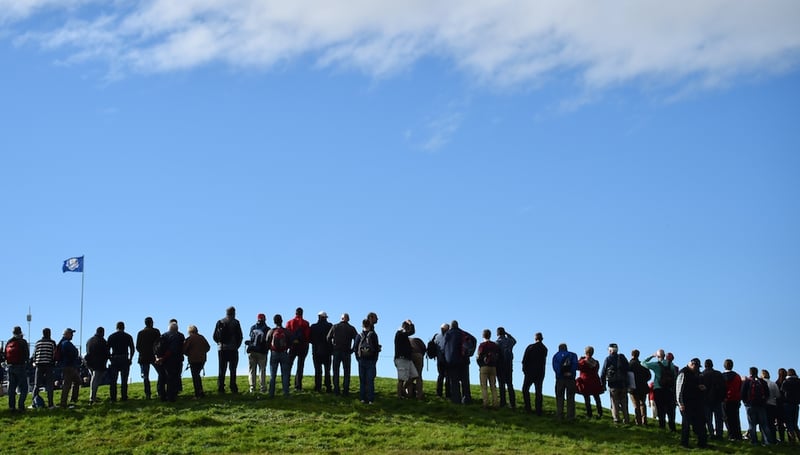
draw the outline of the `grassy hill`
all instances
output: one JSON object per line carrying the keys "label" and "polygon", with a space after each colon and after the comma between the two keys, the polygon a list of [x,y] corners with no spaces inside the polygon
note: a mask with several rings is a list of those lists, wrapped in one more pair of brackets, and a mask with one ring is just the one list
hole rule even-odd
{"label": "grassy hill", "polygon": [[[271,399],[261,394],[218,395],[212,392],[201,400],[191,400],[191,380],[184,380],[184,392],[177,403],[162,403],[157,400],[145,401],[141,383],[131,384],[129,402],[108,403],[108,387],[100,387],[99,398],[105,402],[92,406],[88,405],[88,389],[82,389],[80,403],[75,409],[27,410],[23,415],[8,412],[6,396],[0,408],[0,452],[12,454],[117,453],[146,454],[226,453],[341,453],[526,453],[561,454],[582,453],[605,454],[670,454],[683,451],[678,445],[678,436],[653,427],[620,426],[612,424],[609,411],[601,421],[579,418],[573,422],[558,422],[553,419],[554,399],[545,397],[546,414],[542,418],[527,414],[520,409],[485,410],[477,403],[466,406],[454,405],[435,396],[432,383],[426,382],[427,400],[400,400],[395,397],[396,383],[395,379],[377,378],[377,401],[372,405],[360,404],[356,393],[347,398],[311,392],[311,381],[306,377],[305,390],[286,398],[279,396]],[[713,441],[713,449],[699,452],[738,453],[766,453],[767,448],[750,448],[749,444]],[[795,453],[799,446],[771,448],[770,453]],[[204,384],[207,391],[216,391],[216,378],[206,377]],[[247,390],[245,378],[239,376],[240,390]],[[473,387],[473,397],[480,399],[479,388]],[[582,401],[578,406],[578,415],[583,415]]]}

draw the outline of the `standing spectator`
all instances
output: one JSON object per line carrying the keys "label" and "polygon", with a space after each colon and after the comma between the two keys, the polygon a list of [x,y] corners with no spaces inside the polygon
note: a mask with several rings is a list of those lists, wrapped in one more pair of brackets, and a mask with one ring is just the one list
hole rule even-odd
{"label": "standing spectator", "polygon": [[183,358],[183,349],[185,338],[183,334],[179,332],[177,322],[174,321],[169,323],[169,328],[167,332],[163,333],[158,342],[158,347],[156,351],[156,364],[162,368],[162,374],[164,377],[158,381],[164,385],[159,387],[159,394],[162,401],[175,402],[181,385],[181,374]]}
{"label": "standing spectator", "polygon": [[34,397],[39,395],[42,387],[44,388],[47,396],[47,405],[50,409],[54,407],[53,396],[53,391],[54,379],[53,375],[54,363],[54,356],[56,345],[51,336],[51,328],[43,328],[43,335],[41,339],[37,341],[34,347],[33,362],[35,369]]}
{"label": "standing spectator", "polygon": [[71,402],[70,407],[74,407],[78,400],[79,390],[81,384],[80,371],[81,361],[78,350],[71,341],[75,332],[72,328],[68,328],[64,330],[62,338],[58,343],[58,347],[61,357],[59,364],[62,370],[62,392],[60,400],[60,407],[63,409],[67,408],[67,402],[71,390]]}
{"label": "standing spectator", "polygon": [[698,447],[703,448],[707,447],[707,437],[705,423],[705,407],[704,403],[705,387],[700,377],[700,359],[694,358],[678,373],[676,386],[677,394],[677,399],[682,417],[681,446],[688,448],[690,428],[694,431],[698,439]]}
{"label": "standing spectator", "polygon": [[94,336],[87,341],[85,358],[86,364],[91,373],[90,392],[90,404],[94,404],[100,402],[97,397],[97,391],[106,373],[109,356],[109,352],[108,345],[104,337],[104,327],[98,327]]}
{"label": "standing spectator", "polygon": [[418,373],[413,363],[412,356],[412,350],[409,336],[414,334],[414,328],[411,320],[405,320],[396,332],[394,340],[394,361],[397,371],[397,392],[398,398],[406,398],[409,388],[413,389],[413,380],[418,377]]}
{"label": "standing spectator", "polygon": [[24,412],[28,391],[27,365],[30,358],[30,347],[23,334],[21,327],[15,326],[12,332],[12,338],[7,341],[5,347],[5,360],[8,366],[8,395],[9,409],[13,412]]}
{"label": "standing spectator", "polygon": [[445,335],[450,328],[449,324],[443,323],[440,328],[440,331],[435,334],[432,338],[431,341],[436,347],[437,380],[436,387],[436,393],[439,398],[450,398],[451,393],[449,380],[447,376],[447,366],[445,356],[445,343],[444,345]]}
{"label": "standing spectator", "polygon": [[569,351],[566,343],[559,344],[558,352],[553,356],[552,365],[556,379],[555,391],[556,397],[556,419],[561,420],[564,416],[564,407],[566,399],[566,416],[567,420],[574,420],[575,414],[575,404],[574,397],[576,390],[576,372],[578,364],[578,358],[576,354]]}
{"label": "standing spectator", "polygon": [[627,400],[629,364],[624,355],[618,352],[618,345],[615,343],[611,343],[608,348],[609,353],[604,362],[601,375],[601,382],[608,387],[610,393],[612,417],[614,422],[628,424],[629,422],[628,400]]}
{"label": "standing spectator", "polygon": [[500,407],[506,407],[506,389],[508,392],[508,404],[511,409],[515,409],[516,403],[516,398],[513,386],[513,349],[516,344],[515,338],[502,327],[498,327],[496,330],[497,337],[496,342],[500,351],[500,358],[497,365],[497,378],[499,383]]}
{"label": "standing spectator", "polygon": [[659,349],[655,354],[650,356],[645,359],[644,366],[653,371],[654,380],[653,382],[655,403],[658,417],[659,425],[662,429],[666,427],[667,420],[669,420],[669,428],[672,433],[676,431],[674,416],[675,401],[673,392],[674,382],[674,371],[672,362],[667,358],[664,349]]}
{"label": "standing spectator", "polygon": [[787,434],[790,442],[800,441],[800,434],[798,431],[798,413],[800,402],[800,381],[794,368],[788,368],[786,378],[781,385],[781,390],[784,397],[785,420],[787,428]]}
{"label": "standing spectator", "polygon": [[[270,330],[266,323],[266,315],[261,313],[257,315],[257,323],[251,326],[249,334],[249,338],[245,343],[248,356],[249,372],[248,380],[250,393],[254,393],[258,384],[260,383],[260,393],[266,393],[266,367],[268,347],[267,340],[267,332]],[[260,370],[260,382],[259,380],[258,370]]]}
{"label": "standing spectator", "polygon": [[594,350],[592,346],[585,347],[585,355],[580,358],[578,362],[578,369],[580,373],[576,381],[576,389],[577,393],[583,395],[587,417],[591,419],[593,413],[591,400],[593,397],[597,408],[597,417],[599,420],[602,416],[603,410],[600,398],[600,394],[604,392],[604,388],[599,375],[600,366],[599,361],[593,358]]}
{"label": "standing spectator", "polygon": [[758,369],[752,366],[749,370],[749,376],[743,381],[741,389],[741,400],[745,404],[749,427],[748,433],[752,445],[758,445],[758,434],[756,431],[756,426],[760,427],[763,445],[768,446],[772,437],[767,422],[766,402],[769,395],[768,386],[764,380],[758,377]]}
{"label": "standing spectator", "polygon": [[777,429],[776,422],[778,418],[778,400],[781,393],[777,384],[770,380],[770,375],[767,369],[761,369],[761,377],[768,387],[768,394],[766,402],[767,425],[769,429],[770,436],[769,441],[770,444],[777,444]]}
{"label": "standing spectator", "polygon": [[133,339],[131,335],[125,332],[125,327],[124,322],[120,321],[116,324],[116,331],[108,337],[108,344],[110,355],[110,399],[112,402],[116,401],[117,395],[117,378],[120,377],[121,381],[121,401],[127,401],[128,397],[128,383],[130,368],[135,351],[135,347]]}
{"label": "standing spectator", "polygon": [[651,375],[650,371],[642,365],[639,359],[640,352],[637,348],[631,352],[630,369],[633,373],[635,383],[630,388],[631,401],[635,411],[635,417],[636,425],[643,426],[647,426],[647,402],[649,391],[649,387],[648,383],[650,379]]}
{"label": "standing spectator", "polygon": [[194,399],[198,399],[205,396],[202,382],[201,373],[207,360],[207,354],[210,350],[210,345],[205,337],[198,332],[198,328],[194,325],[189,325],[188,330],[188,336],[183,343],[182,352],[186,355],[191,373],[194,391]]}
{"label": "standing spectator", "polygon": [[413,396],[420,400],[424,399],[423,382],[422,373],[424,366],[424,360],[426,352],[426,346],[423,340],[419,338],[412,338],[410,339],[412,351],[412,360],[419,376],[412,381],[412,388],[407,391],[407,396]]}
{"label": "standing spectator", "polygon": [[314,366],[314,390],[317,392],[322,392],[323,376],[324,380],[325,391],[328,393],[332,392],[331,379],[332,347],[328,340],[328,335],[333,325],[328,320],[328,314],[324,311],[318,312],[318,321],[310,326],[311,335],[312,359]]}
{"label": "standing spectator", "polygon": [[151,365],[155,368],[155,358],[154,349],[156,341],[160,338],[160,331],[153,327],[153,318],[148,316],[144,319],[145,327],[137,333],[136,348],[138,355],[138,362],[140,366],[141,374],[146,399],[151,399],[151,384],[149,374]]}
{"label": "standing spectator", "polygon": [[[480,371],[479,375],[483,406],[484,409],[494,408],[498,407],[498,400],[496,383],[497,379],[497,366],[500,355],[500,349],[497,343],[490,340],[491,336],[491,330],[485,329],[482,334],[483,336],[483,341],[478,347],[478,352],[477,361]],[[491,390],[491,399],[490,401],[487,388]]]}
{"label": "standing spectator", "polygon": [[287,322],[286,327],[291,341],[290,345],[289,354],[290,358],[289,363],[291,371],[296,359],[297,364],[294,382],[294,386],[297,391],[302,390],[302,382],[304,371],[305,360],[308,353],[311,335],[309,322],[303,318],[303,308],[297,307],[294,318]]}
{"label": "standing spectator", "polygon": [[225,393],[225,380],[226,370],[229,370],[230,378],[230,391],[234,394],[238,394],[238,386],[236,382],[236,373],[238,365],[239,355],[238,350],[243,342],[243,335],[240,323],[235,317],[236,313],[236,308],[232,306],[226,309],[226,316],[216,323],[213,339],[218,345],[219,370],[217,387],[220,394]]}
{"label": "standing spectator", "polygon": [[[375,399],[374,383],[376,375],[376,366],[380,350],[380,346],[378,337],[374,330],[374,325],[369,316],[362,323],[362,332],[358,334],[355,340],[355,350],[356,356],[359,366],[359,375],[360,387],[359,394],[361,403],[372,404]],[[377,320],[377,316],[373,319]]]}
{"label": "standing spectator", "polygon": [[[349,322],[350,318],[348,313],[342,313],[340,322],[332,326],[327,336],[327,339],[332,348],[333,356],[333,389],[335,395],[339,395],[341,391],[344,396],[348,396],[351,376],[351,365],[352,355],[354,348],[353,343],[358,334],[356,330]],[[342,388],[340,389],[339,373],[341,365],[343,375]]]}
{"label": "standing spectator", "polygon": [[290,344],[289,335],[283,325],[283,320],[281,314],[275,314],[273,320],[275,326],[267,333],[267,342],[270,347],[270,371],[269,396],[274,398],[275,392],[276,378],[279,365],[280,366],[282,381],[282,389],[284,397],[288,397],[290,393],[290,384],[291,366],[288,352]]}
{"label": "standing spectator", "polygon": [[740,375],[736,372],[732,370],[734,365],[732,359],[725,359],[723,365],[723,377],[726,383],[726,395],[723,404],[723,413],[726,426],[728,430],[728,439],[734,441],[738,441],[742,440],[742,435],[740,417],[742,380]]}
{"label": "standing spectator", "polygon": [[777,402],[777,414],[775,422],[779,436],[779,442],[786,442],[786,419],[787,417],[785,405],[785,396],[782,390],[782,386],[785,381],[788,374],[787,370],[784,368],[778,368],[778,377],[775,382],[779,391]]}
{"label": "standing spectator", "polygon": [[543,343],[543,336],[540,331],[535,334],[535,342],[527,346],[523,357],[522,364],[524,379],[522,390],[523,399],[526,412],[531,412],[530,391],[531,384],[535,386],[535,412],[537,416],[541,416],[543,411],[543,382],[546,371],[546,365],[548,354],[548,349]]}
{"label": "standing spectator", "polygon": [[726,390],[726,385],[725,380],[721,372],[713,368],[713,361],[707,358],[704,363],[705,368],[701,376],[702,381],[705,387],[705,420],[708,430],[708,434],[711,439],[721,440],[723,437],[723,402],[725,398]]}
{"label": "standing spectator", "polygon": [[468,373],[469,369],[469,357],[473,354],[476,347],[477,340],[470,334],[460,329],[458,325],[458,321],[453,320],[448,331],[445,335],[445,355],[448,371],[448,377],[451,388],[451,401],[457,404],[467,404],[471,402],[471,397],[469,379]]}

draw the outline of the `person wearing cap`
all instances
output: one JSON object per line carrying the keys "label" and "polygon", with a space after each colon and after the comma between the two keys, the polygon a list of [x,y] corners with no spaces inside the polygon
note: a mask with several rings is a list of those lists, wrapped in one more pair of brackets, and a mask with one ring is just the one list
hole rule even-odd
{"label": "person wearing cap", "polygon": [[51,328],[45,328],[41,331],[43,335],[41,339],[37,341],[34,347],[33,361],[33,365],[36,369],[33,396],[38,396],[41,388],[44,387],[47,395],[47,407],[54,408],[53,397],[53,389],[54,379],[53,375],[54,363],[54,356],[56,345],[51,336]]}
{"label": "person wearing cap", "polygon": [[302,390],[302,382],[304,371],[305,360],[307,356],[309,348],[311,335],[309,322],[303,318],[303,308],[298,307],[295,313],[295,317],[287,322],[286,327],[290,341],[289,358],[290,372],[297,360],[296,371],[294,381],[294,386],[297,391]]}
{"label": "person wearing cap", "polygon": [[[612,418],[615,423],[620,423],[629,424],[628,398],[627,398],[629,362],[624,355],[618,352],[618,345],[615,343],[611,343],[608,348],[609,355],[606,358],[603,365],[601,375],[601,383],[608,386],[611,403]],[[622,416],[619,415],[621,410]]]}
{"label": "person wearing cap", "polygon": [[6,362],[8,366],[8,393],[9,409],[13,412],[17,411],[21,412],[25,410],[25,403],[28,393],[27,365],[30,358],[30,347],[28,343],[24,338],[21,327],[15,326],[12,332],[12,337],[6,342],[5,349]]}
{"label": "person wearing cap", "polygon": [[74,345],[72,341],[75,330],[67,327],[64,331],[57,348],[60,353],[60,360],[58,363],[62,370],[62,391],[60,401],[60,408],[67,408],[68,399],[71,391],[70,407],[77,403],[81,383],[80,372],[81,360],[78,349]]}
{"label": "person wearing cap", "polygon": [[[331,327],[327,335],[327,341],[331,345],[333,357],[332,363],[333,377],[333,391],[335,395],[339,395],[341,391],[344,396],[349,395],[352,354],[355,348],[353,343],[358,334],[357,330],[349,322],[350,318],[348,313],[343,313],[339,322]],[[342,388],[340,389],[339,373],[342,366],[343,374]]]}
{"label": "person wearing cap", "polygon": [[156,341],[158,341],[161,335],[159,329],[155,328],[152,317],[147,316],[144,321],[145,327],[137,333],[136,348],[138,355],[138,362],[140,366],[141,374],[146,399],[150,400],[152,391],[149,376],[150,366],[156,370],[154,349]]}
{"label": "person wearing cap", "polygon": [[310,326],[311,337],[310,340],[312,348],[312,359],[315,371],[314,388],[316,392],[322,392],[323,375],[324,379],[325,390],[328,394],[332,391],[331,384],[331,374],[332,350],[327,338],[332,326],[325,311],[318,312],[318,321]]}
{"label": "person wearing cap", "polygon": [[109,350],[107,342],[104,336],[104,327],[101,326],[96,329],[96,333],[87,341],[85,358],[86,364],[91,373],[90,392],[90,404],[98,403],[100,401],[97,397],[97,390],[105,374],[109,357]]}
{"label": "person wearing cap", "polygon": [[232,306],[227,308],[225,317],[217,321],[213,335],[213,339],[218,345],[218,378],[217,385],[219,394],[225,393],[225,380],[226,370],[229,370],[230,376],[230,391],[235,394],[238,393],[238,386],[236,382],[236,371],[238,366],[239,356],[238,350],[241,346],[243,339],[243,335],[240,323],[235,317],[236,313],[236,308]]}
{"label": "person wearing cap", "polygon": [[249,339],[245,343],[247,347],[246,351],[248,355],[249,371],[248,381],[250,393],[255,393],[256,385],[259,384],[258,377],[258,373],[260,369],[260,393],[266,393],[266,368],[268,347],[266,337],[269,328],[266,323],[266,315],[260,312],[257,316],[257,322],[250,327]]}
{"label": "person wearing cap", "polygon": [[689,442],[690,428],[696,435],[698,439],[698,447],[703,448],[707,447],[707,437],[705,421],[705,407],[704,400],[706,388],[702,381],[700,374],[701,364],[699,358],[693,358],[688,365],[680,370],[676,382],[677,400],[682,418],[682,426],[680,442],[681,446],[688,448]]}
{"label": "person wearing cap", "polygon": [[108,345],[110,353],[110,376],[111,380],[110,389],[110,399],[112,402],[116,401],[117,395],[117,379],[119,376],[121,387],[121,401],[127,401],[128,397],[128,380],[133,357],[135,353],[135,348],[133,337],[125,331],[125,326],[124,322],[120,321],[116,324],[116,331],[108,337]]}

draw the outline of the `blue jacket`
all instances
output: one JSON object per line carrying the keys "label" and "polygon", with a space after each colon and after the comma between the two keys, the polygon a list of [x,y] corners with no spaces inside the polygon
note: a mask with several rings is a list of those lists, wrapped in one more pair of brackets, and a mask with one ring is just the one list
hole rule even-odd
{"label": "blue jacket", "polygon": [[59,366],[65,367],[81,368],[81,361],[78,350],[70,340],[65,339],[61,339],[59,343],[60,357]]}
{"label": "blue jacket", "polygon": [[[566,351],[559,351],[553,356],[552,365],[557,380],[560,379],[575,379],[578,365],[578,357],[574,352]],[[565,357],[569,357],[569,361],[571,362],[571,376],[565,376],[562,372],[562,365]]]}

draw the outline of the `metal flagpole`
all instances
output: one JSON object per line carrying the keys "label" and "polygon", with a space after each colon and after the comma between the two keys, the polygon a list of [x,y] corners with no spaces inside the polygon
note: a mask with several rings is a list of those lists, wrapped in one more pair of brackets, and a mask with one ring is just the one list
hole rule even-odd
{"label": "metal flagpole", "polygon": [[85,260],[84,258],[83,268],[81,272],[82,279],[81,284],[81,293],[80,316],[80,325],[79,329],[80,334],[79,349],[79,355],[82,355],[82,351],[83,345],[82,341],[83,329],[83,317],[84,287],[85,265]]}

